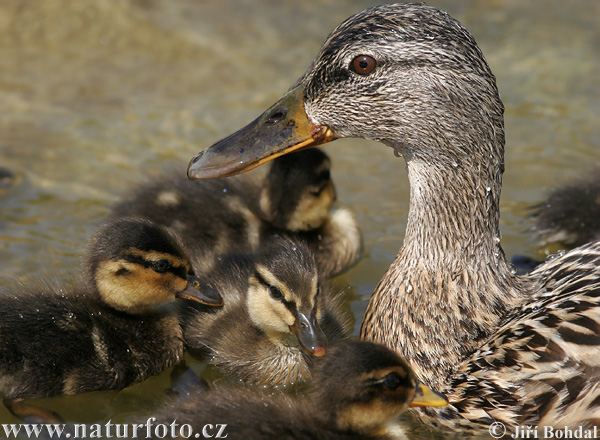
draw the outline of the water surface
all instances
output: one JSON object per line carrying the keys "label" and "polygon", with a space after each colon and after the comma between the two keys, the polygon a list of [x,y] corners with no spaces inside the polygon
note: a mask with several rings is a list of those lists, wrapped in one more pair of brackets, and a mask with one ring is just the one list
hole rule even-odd
{"label": "water surface", "polygon": [[[209,2],[188,0],[116,1],[82,2],[78,1],[26,2],[15,0],[0,4],[0,165],[17,174],[12,185],[0,189],[0,284],[77,270],[88,237],[111,204],[142,178],[170,166],[180,166],[183,173],[192,155],[253,119],[291,86],[309,64],[327,34],[344,18],[380,1],[312,2],[254,0]],[[508,255],[525,254],[542,258],[544,251],[524,233],[529,206],[542,200],[549,189],[579,176],[600,161],[600,86],[597,79],[600,71],[600,3],[587,0],[523,2],[519,0],[437,0],[430,3],[450,12],[474,34],[496,75],[506,107],[507,146],[501,222],[504,247]],[[349,290],[358,326],[366,301],[402,243],[408,204],[408,184],[403,160],[395,157],[391,149],[363,140],[339,140],[326,148],[332,159],[340,203],[353,208],[364,230],[366,256],[358,266],[336,280],[336,287]],[[160,399],[169,382],[167,374],[118,393],[106,392],[47,400],[47,404],[70,420],[87,422],[122,419]],[[4,409],[0,409],[1,422],[16,421]],[[429,434],[417,432],[414,438],[426,438]]]}

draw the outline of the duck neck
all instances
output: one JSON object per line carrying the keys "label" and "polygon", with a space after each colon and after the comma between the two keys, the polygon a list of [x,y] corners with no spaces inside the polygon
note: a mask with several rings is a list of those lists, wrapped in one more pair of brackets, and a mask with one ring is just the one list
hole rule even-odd
{"label": "duck neck", "polygon": [[[507,312],[520,302],[522,296],[520,282],[512,273],[499,242],[499,202],[503,164],[502,156],[475,163],[472,157],[437,158],[435,163],[405,155],[410,183],[410,207],[406,234],[402,248],[373,295],[362,331],[367,338],[390,345],[400,352],[412,365],[419,379],[434,388],[441,389],[441,383],[466,356],[474,351],[500,324]],[[391,338],[389,329],[391,325],[398,329]],[[374,313],[370,310],[389,310],[390,313]]]}
{"label": "duck neck", "polygon": [[[501,164],[484,170],[481,166],[456,159],[433,166],[420,159],[411,159],[406,162],[410,184],[410,203],[406,234],[399,256],[406,260],[420,259],[425,266],[434,270],[446,271],[450,268],[474,271],[491,270],[495,272],[508,272],[509,268],[500,244],[499,215],[499,202],[501,187]],[[478,169],[476,173],[472,173],[472,168]]]}

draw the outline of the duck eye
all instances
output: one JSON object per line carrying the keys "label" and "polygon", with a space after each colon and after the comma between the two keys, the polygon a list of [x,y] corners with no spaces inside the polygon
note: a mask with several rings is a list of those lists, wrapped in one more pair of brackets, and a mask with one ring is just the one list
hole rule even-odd
{"label": "duck eye", "polygon": [[152,267],[154,271],[161,273],[166,272],[170,267],[170,265],[168,261],[164,259],[162,259],[155,262],[153,262]]}
{"label": "duck eye", "polygon": [[383,380],[384,385],[389,389],[394,390],[400,385],[401,381],[401,379],[398,374],[394,373],[389,373],[391,374],[386,375]]}
{"label": "duck eye", "polygon": [[377,64],[376,60],[370,56],[366,55],[359,55],[352,60],[350,64],[350,69],[356,73],[363,76],[369,75],[376,68]]}
{"label": "duck eye", "polygon": [[283,295],[279,288],[278,288],[274,286],[269,286],[269,291],[272,298],[279,300],[283,298]]}

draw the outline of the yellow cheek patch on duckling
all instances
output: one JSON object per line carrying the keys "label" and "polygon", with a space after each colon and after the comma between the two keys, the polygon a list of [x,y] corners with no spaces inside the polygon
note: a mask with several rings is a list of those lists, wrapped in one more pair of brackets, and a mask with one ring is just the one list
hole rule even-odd
{"label": "yellow cheek patch on duckling", "polygon": [[382,401],[374,401],[366,403],[353,403],[342,409],[340,411],[336,420],[339,429],[346,430],[354,430],[370,436],[381,435],[386,435],[385,426],[392,419],[408,409],[408,402],[399,404]]}
{"label": "yellow cheek patch on duckling", "polygon": [[[414,378],[404,385],[400,384],[394,389],[387,389],[383,387],[375,387],[368,391],[363,391],[371,393],[369,401],[356,401],[342,407],[337,418],[338,426],[343,429],[353,429],[371,435],[383,435],[387,432],[376,432],[376,430],[386,430],[386,425],[401,413],[408,409],[409,405],[415,394],[415,383]],[[379,381],[390,373],[395,373],[403,380],[407,380],[406,371],[400,368],[396,369],[383,368],[372,370],[368,374],[364,374],[356,380],[357,383],[370,384],[368,382]]]}
{"label": "yellow cheek patch on duckling", "polygon": [[150,307],[169,302],[175,299],[175,294],[184,290],[187,284],[187,280],[168,272],[158,273],[150,268],[146,268],[141,265],[123,260],[109,261],[100,263],[96,271],[95,278],[102,299],[109,305],[119,310],[135,313],[142,311]]}
{"label": "yellow cheek patch on duckling", "polygon": [[[291,333],[290,328],[295,322],[296,318],[283,302],[272,297],[267,287],[253,277],[249,281],[249,289],[247,299],[247,305],[249,314],[251,319],[255,325],[266,333],[270,338],[281,339],[275,335],[278,333]],[[258,265],[257,271],[269,285],[277,286],[280,290],[285,300],[291,302],[293,298],[292,292],[283,284],[264,266]]]}
{"label": "yellow cheek patch on duckling", "polygon": [[332,182],[328,182],[327,186],[324,188],[318,196],[311,194],[309,190],[306,190],[289,220],[287,226],[288,229],[297,231],[315,229],[321,227],[328,219],[330,215],[330,210],[336,196],[334,186]]}

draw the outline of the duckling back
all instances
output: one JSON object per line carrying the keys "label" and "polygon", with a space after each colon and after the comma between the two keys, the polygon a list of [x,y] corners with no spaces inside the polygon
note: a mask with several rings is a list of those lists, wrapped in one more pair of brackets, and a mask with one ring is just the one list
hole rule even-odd
{"label": "duckling back", "polygon": [[333,343],[347,336],[350,331],[349,319],[342,310],[340,298],[332,295],[321,281],[312,255],[304,243],[285,238],[281,238],[260,252],[252,255],[230,255],[219,261],[207,278],[212,283],[217,283],[224,297],[223,309],[212,312],[188,304],[184,320],[184,332],[187,344],[196,355],[203,351],[207,353],[211,362],[228,375],[247,383],[272,386],[287,385],[305,381],[310,375],[310,366],[313,355],[320,356],[325,349],[326,342]]}
{"label": "duckling back", "polygon": [[0,388],[7,398],[28,398],[75,394],[86,391],[108,389],[120,389],[160,372],[182,358],[183,352],[182,334],[176,317],[171,313],[136,316],[117,311],[106,306],[90,296],[91,292],[60,283],[49,283],[34,288],[22,286],[17,293],[13,289],[1,293],[0,304],[3,316],[0,322]]}
{"label": "duckling back", "polygon": [[319,150],[307,150],[275,161],[266,177],[262,180],[254,176],[246,176],[200,181],[190,181],[182,172],[174,172],[141,186],[129,196],[114,206],[111,213],[111,217],[138,216],[168,227],[180,237],[196,268],[207,273],[216,255],[234,253],[253,252],[282,235],[299,237],[309,243],[325,276],[338,274],[354,264],[360,256],[362,243],[360,230],[352,213],[348,209],[331,210],[336,195],[329,171],[331,163],[328,157]]}
{"label": "duckling back", "polygon": [[221,179],[199,182],[192,181],[180,173],[170,173],[165,176],[157,178],[148,184],[141,186],[129,196],[114,206],[111,212],[111,217],[116,218],[133,216],[146,219],[167,227],[179,237],[188,254],[192,257],[194,266],[208,269],[205,260],[206,255],[227,253],[238,250],[252,250],[259,246],[262,227],[256,207],[258,203],[258,184],[256,180],[245,176],[243,178]]}

